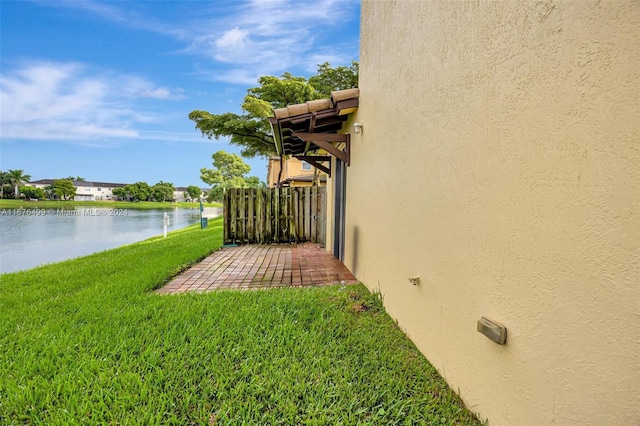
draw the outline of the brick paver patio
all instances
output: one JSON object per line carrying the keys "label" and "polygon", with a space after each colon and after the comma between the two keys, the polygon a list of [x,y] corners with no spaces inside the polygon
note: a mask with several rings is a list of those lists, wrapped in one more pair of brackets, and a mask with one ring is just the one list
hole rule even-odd
{"label": "brick paver patio", "polygon": [[224,248],[213,253],[201,262],[182,273],[169,283],[157,291],[161,293],[180,293],[190,291],[202,292],[223,289],[242,289],[314,286],[340,283],[351,284],[359,283],[348,269],[335,257],[316,244],[305,243],[296,245],[287,244],[277,245],[252,245]]}

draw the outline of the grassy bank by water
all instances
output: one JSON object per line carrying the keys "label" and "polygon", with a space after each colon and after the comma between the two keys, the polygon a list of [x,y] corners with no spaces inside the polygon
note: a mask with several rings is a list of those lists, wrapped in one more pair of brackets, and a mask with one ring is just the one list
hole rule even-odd
{"label": "grassy bank by water", "polygon": [[159,295],[152,292],[175,274],[221,245],[221,220],[216,219],[204,231],[195,226],[172,233],[167,239],[157,238],[81,258],[0,276],[0,424],[86,425],[91,424],[203,424],[405,424],[462,425],[479,423],[384,311],[379,300],[362,286],[254,291],[224,291],[205,294]]}
{"label": "grassy bank by water", "polygon": [[[79,207],[107,208],[130,209],[166,209],[178,207],[181,208],[199,208],[199,203],[179,202],[172,203],[170,202],[135,202],[115,201],[113,202],[105,201],[32,201],[2,199],[0,202],[0,208],[50,208],[63,209]],[[222,207],[221,203],[202,203],[206,207]]]}

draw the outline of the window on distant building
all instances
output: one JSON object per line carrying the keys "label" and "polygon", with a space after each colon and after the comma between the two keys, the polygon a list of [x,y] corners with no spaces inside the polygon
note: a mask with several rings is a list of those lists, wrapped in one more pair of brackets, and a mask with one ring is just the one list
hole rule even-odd
{"label": "window on distant building", "polygon": [[302,163],[302,170],[311,170],[311,165],[308,163],[304,161]]}
{"label": "window on distant building", "polygon": [[102,188],[97,188],[97,191],[100,192],[102,191]]}

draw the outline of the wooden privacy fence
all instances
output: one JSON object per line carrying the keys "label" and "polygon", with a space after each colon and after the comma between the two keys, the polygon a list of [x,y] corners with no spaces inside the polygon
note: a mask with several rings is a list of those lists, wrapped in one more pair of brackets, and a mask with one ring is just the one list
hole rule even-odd
{"label": "wooden privacy fence", "polygon": [[226,191],[223,202],[224,232],[224,244],[258,244],[312,242],[324,245],[325,241],[326,213],[326,187],[293,187],[291,188],[233,188]]}

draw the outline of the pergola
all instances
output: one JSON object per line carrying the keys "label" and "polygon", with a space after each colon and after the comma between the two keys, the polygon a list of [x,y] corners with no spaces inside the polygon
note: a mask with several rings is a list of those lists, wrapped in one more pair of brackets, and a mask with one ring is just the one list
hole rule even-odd
{"label": "pergola", "polygon": [[304,161],[321,170],[331,176],[331,155],[344,162],[347,167],[350,162],[350,134],[338,134],[350,113],[354,112],[358,106],[359,88],[354,88],[332,92],[330,99],[322,99],[310,101],[301,104],[291,105],[285,108],[274,109],[274,116],[270,120],[277,151],[280,156],[288,155]]}

